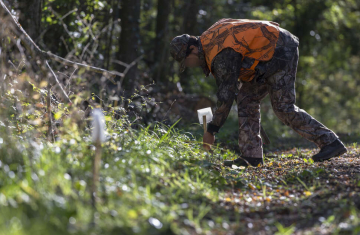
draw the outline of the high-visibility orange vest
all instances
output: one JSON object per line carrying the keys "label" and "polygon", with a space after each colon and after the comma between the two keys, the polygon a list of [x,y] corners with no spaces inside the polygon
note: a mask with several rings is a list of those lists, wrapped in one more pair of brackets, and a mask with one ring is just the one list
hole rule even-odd
{"label": "high-visibility orange vest", "polygon": [[246,57],[254,59],[254,62],[250,68],[241,68],[240,75],[238,79],[244,81],[251,81],[255,75],[255,68],[259,61],[269,61],[273,56],[279,36],[279,32],[278,23],[267,21],[262,21],[242,19],[221,19],[213,25],[200,36],[200,38],[208,67],[211,72],[211,63],[214,57],[225,48],[230,47],[243,55],[242,60]]}

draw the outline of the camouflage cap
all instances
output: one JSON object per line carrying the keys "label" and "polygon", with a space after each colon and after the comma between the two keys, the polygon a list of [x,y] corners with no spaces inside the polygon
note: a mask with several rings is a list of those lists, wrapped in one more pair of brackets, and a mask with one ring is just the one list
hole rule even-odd
{"label": "camouflage cap", "polygon": [[174,38],[170,44],[170,53],[174,59],[180,63],[179,73],[182,73],[185,69],[186,66],[185,66],[184,62],[186,57],[186,53],[188,45],[189,39],[190,39],[190,35],[186,34],[184,34]]}

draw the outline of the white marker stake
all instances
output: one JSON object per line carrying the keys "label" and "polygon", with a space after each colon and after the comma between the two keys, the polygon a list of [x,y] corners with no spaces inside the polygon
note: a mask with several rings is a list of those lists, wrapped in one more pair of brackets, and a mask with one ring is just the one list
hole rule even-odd
{"label": "white marker stake", "polygon": [[103,114],[101,110],[99,109],[94,109],[92,113],[93,121],[92,123],[93,125],[92,140],[96,148],[95,152],[95,156],[93,160],[93,181],[91,193],[92,203],[93,207],[96,208],[96,200],[97,194],[96,196],[99,179],[99,173],[101,161],[101,157],[102,151],[101,145],[105,140],[105,119]]}
{"label": "white marker stake", "polygon": [[207,129],[207,123],[211,122],[213,115],[210,107],[202,109],[198,110],[197,110],[199,121],[199,123],[203,125],[204,130],[204,134],[206,133]]}
{"label": "white marker stake", "polygon": [[206,115],[203,115],[203,121],[204,135],[206,133],[207,129]]}

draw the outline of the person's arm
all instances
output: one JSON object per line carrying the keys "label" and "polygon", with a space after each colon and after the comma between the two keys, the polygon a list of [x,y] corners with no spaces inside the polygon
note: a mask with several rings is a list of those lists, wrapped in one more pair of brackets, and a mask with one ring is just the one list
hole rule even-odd
{"label": "person's arm", "polygon": [[242,56],[241,54],[230,48],[226,48],[219,53],[214,59],[212,65],[212,72],[216,80],[218,86],[217,99],[217,108],[214,114],[213,119],[208,125],[207,131],[212,134],[219,132],[219,130],[225,122],[228,116],[231,109],[233,103],[236,97],[237,91],[238,78],[240,73]]}

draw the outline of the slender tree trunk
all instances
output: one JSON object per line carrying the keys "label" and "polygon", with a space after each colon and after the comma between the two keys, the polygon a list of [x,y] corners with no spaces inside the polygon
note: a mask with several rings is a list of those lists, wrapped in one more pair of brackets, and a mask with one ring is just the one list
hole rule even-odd
{"label": "slender tree trunk", "polygon": [[[193,35],[194,36],[198,36],[197,33],[196,28],[197,16],[199,9],[199,0],[187,0],[184,6],[184,15],[183,28],[182,32],[185,34]],[[180,82],[185,91],[190,89],[189,78],[190,76],[187,68],[183,73],[180,74]]]}
{"label": "slender tree trunk", "polygon": [[114,0],[112,0],[111,4],[113,11],[112,20],[109,21],[109,23],[111,23],[110,29],[108,34],[109,34],[107,41],[108,41],[107,46],[106,53],[105,68],[108,70],[110,66],[111,54],[112,41],[114,28],[115,17],[115,13],[116,5],[114,2]]}
{"label": "slender tree trunk", "polygon": [[41,20],[41,0],[19,0],[19,3],[20,17],[19,21],[22,26],[33,40],[36,40],[39,35],[40,35],[41,31],[40,32]]}
{"label": "slender tree trunk", "polygon": [[156,27],[155,50],[154,58],[156,67],[155,74],[155,80],[158,82],[162,81],[166,81],[166,74],[167,68],[166,58],[168,54],[169,43],[168,27],[169,29],[169,17],[171,6],[171,0],[158,0],[157,12]]}
{"label": "slender tree trunk", "polygon": [[183,32],[187,34],[193,35],[197,34],[196,29],[197,15],[199,11],[199,0],[187,0],[184,7],[185,7],[184,15]]}
{"label": "slender tree trunk", "polygon": [[[122,0],[121,3],[120,17],[121,19],[121,34],[119,43],[119,52],[117,57],[121,61],[129,64],[135,60],[140,54],[139,45],[140,47],[140,35],[139,28],[140,14],[140,10],[141,0]],[[129,91],[133,91],[134,90],[138,80],[138,72],[136,64],[129,70],[125,76],[124,81],[123,87]],[[124,67],[120,66],[118,70],[123,71]]]}

